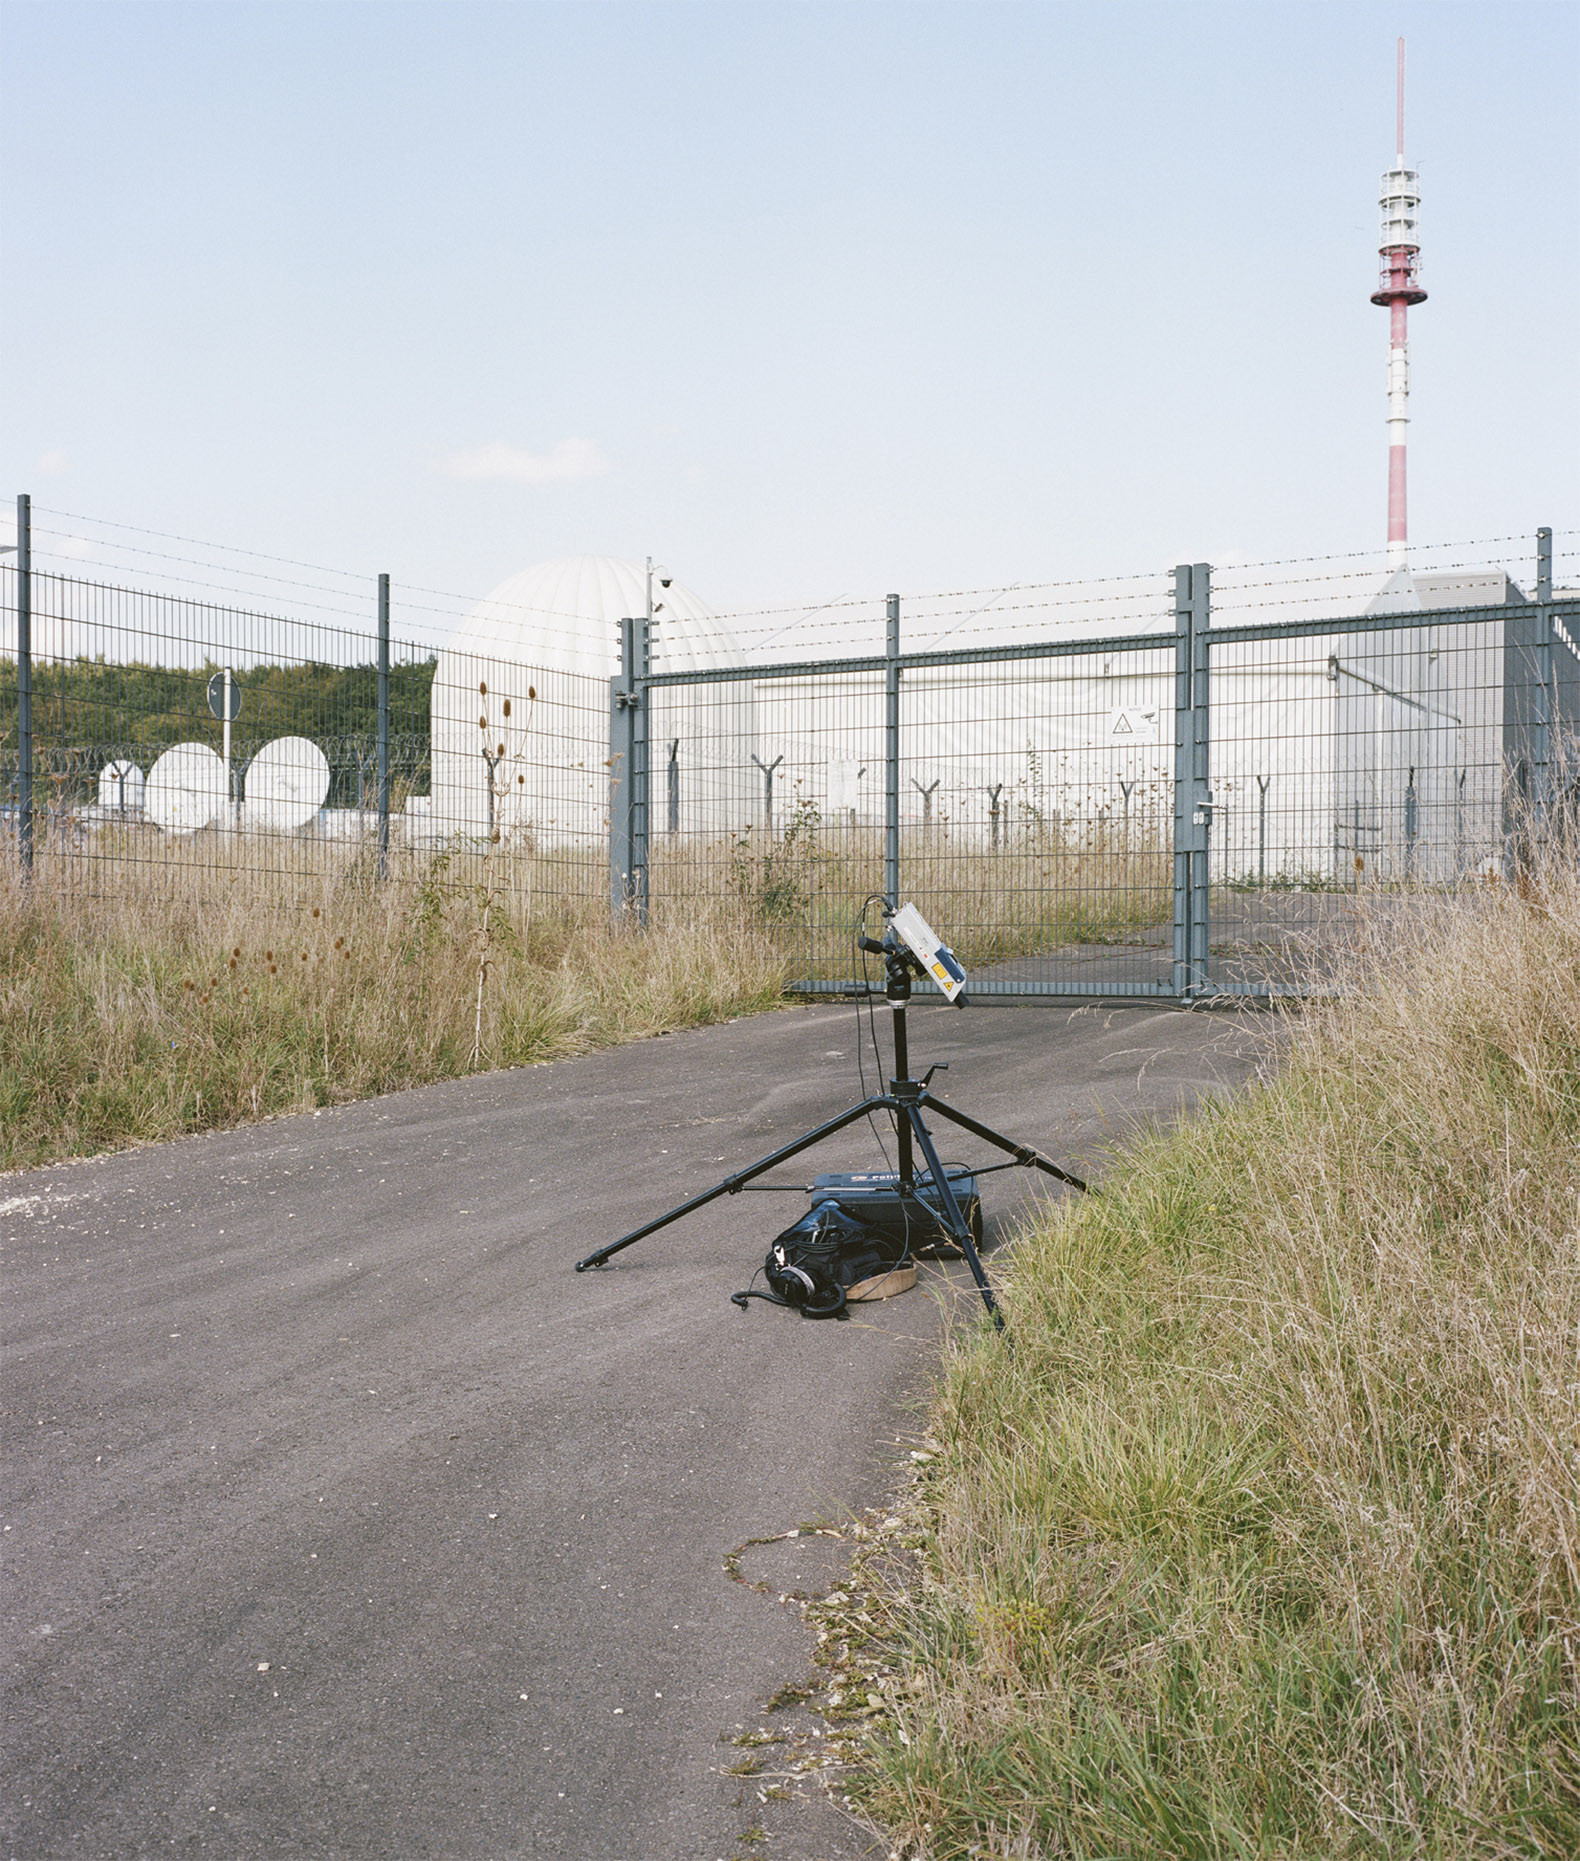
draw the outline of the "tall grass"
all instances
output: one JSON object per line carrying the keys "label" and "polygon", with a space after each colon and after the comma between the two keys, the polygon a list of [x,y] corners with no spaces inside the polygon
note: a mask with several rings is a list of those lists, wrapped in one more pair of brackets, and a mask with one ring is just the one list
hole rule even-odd
{"label": "tall grass", "polygon": [[[1102,822],[1079,830],[1051,826],[1006,833],[1002,846],[989,847],[978,830],[906,826],[899,838],[899,891],[945,936],[968,968],[1043,954],[1071,945],[1115,943],[1171,921],[1173,856],[1155,822],[1139,822],[1130,828]],[[864,897],[883,891],[884,843],[880,829],[830,827],[805,807],[775,837],[746,834],[725,848],[707,842],[654,847],[653,896],[659,910],[721,887],[740,900],[782,945],[798,976],[826,979],[848,976]]]}
{"label": "tall grass", "polygon": [[367,858],[285,842],[270,861],[267,842],[252,841],[246,867],[218,865],[197,845],[145,862],[105,860],[68,869],[43,858],[32,886],[0,872],[0,1167],[13,1167],[352,1099],[485,1069],[546,1060],[772,1005],[778,999],[784,961],[760,924],[731,898],[708,900],[644,938],[612,928],[607,902],[585,885],[568,894],[562,866],[526,852],[472,865],[462,882],[441,859],[398,865],[393,883],[377,884]]}
{"label": "tall grass", "polygon": [[929,1856],[1576,1856],[1580,1843],[1580,884],[1574,860],[1552,862],[1523,889],[1436,908],[1359,962],[1349,995],[1294,1019],[1281,1063],[1251,1094],[1137,1148],[1095,1196],[1022,1239],[1004,1291],[1016,1349],[973,1335],[952,1351],[931,1420],[938,1447],[914,1502],[919,1565],[862,1597],[890,1698],[853,1782],[853,1794],[909,1854]]}
{"label": "tall grass", "polygon": [[[786,977],[847,977],[863,894],[882,889],[882,836],[865,830],[827,831],[804,809],[772,836],[654,842],[651,931],[639,937],[611,927],[603,847],[535,847],[530,834],[454,852],[396,852],[391,882],[377,884],[368,848],[246,835],[173,840],[143,826],[106,830],[81,846],[43,844],[34,881],[24,886],[14,864],[0,867],[0,1167],[12,1167],[364,1096],[478,1070],[542,1060],[773,1004]],[[1168,915],[1168,859],[1150,843],[1070,842],[1051,832],[994,853],[943,831],[905,836],[903,888],[953,936],[971,964],[1111,936]]]}

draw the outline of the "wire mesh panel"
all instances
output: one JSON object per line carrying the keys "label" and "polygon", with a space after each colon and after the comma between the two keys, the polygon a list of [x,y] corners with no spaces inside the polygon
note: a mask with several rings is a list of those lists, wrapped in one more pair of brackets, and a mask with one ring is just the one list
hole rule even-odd
{"label": "wire mesh panel", "polygon": [[883,893],[884,683],[876,670],[797,672],[761,667],[699,683],[656,685],[653,691],[656,733],[651,760],[653,921],[672,922],[703,909],[722,911],[777,945],[793,980],[804,987],[837,985],[853,974],[854,938],[865,898]]}
{"label": "wire mesh panel", "polygon": [[1100,646],[1028,656],[1021,649],[965,665],[906,665],[903,676],[899,888],[954,945],[971,972],[975,994],[1160,992],[1170,985],[1173,646]]}
{"label": "wire mesh panel", "polygon": [[[375,649],[370,633],[91,582],[35,569],[30,576],[34,878],[48,887],[102,889],[123,873],[304,875],[356,855],[376,829],[380,740]],[[430,656],[397,650],[391,666],[385,745],[392,794],[401,801],[428,790]],[[15,646],[0,671],[0,786],[14,818],[20,779]],[[6,568],[2,595],[15,641],[17,570]]]}
{"label": "wire mesh panel", "polygon": [[1375,557],[1224,572],[1215,577],[1211,641],[1211,941],[1213,986],[1256,991],[1321,984],[1364,911],[1374,915],[1376,902],[1440,896],[1455,886],[1510,877],[1520,822],[1535,822],[1580,718],[1566,665],[1563,608],[1536,604],[1511,568],[1535,588],[1534,564],[1469,564],[1424,551],[1411,571],[1391,570]]}
{"label": "wire mesh panel", "polygon": [[899,885],[967,961],[975,995],[1148,993],[1168,988],[1173,728],[1171,615],[1166,577],[1141,576],[912,598],[903,604]]}
{"label": "wire mesh panel", "polygon": [[[34,570],[31,582],[34,881],[53,888],[103,890],[135,872],[290,882],[328,879],[375,855],[378,837],[381,741],[375,632],[93,583]],[[431,854],[444,850],[447,883],[475,883],[486,858],[535,859],[556,891],[590,898],[604,895],[607,824],[607,690],[605,681],[497,657],[392,641],[383,743],[388,790],[388,878],[431,878]],[[0,664],[0,788],[13,827],[18,805],[17,665],[13,655]],[[14,637],[18,572],[5,568],[1,586]]]}
{"label": "wire mesh panel", "polygon": [[432,779],[429,793],[409,801],[403,842],[413,849],[445,853],[457,878],[480,879],[483,861],[508,862],[513,887],[525,884],[529,875],[561,896],[600,899],[607,889],[608,782],[608,682],[585,674],[534,664],[501,648],[479,653],[446,646],[433,665],[430,702]]}
{"label": "wire mesh panel", "polygon": [[[29,851],[33,884],[75,896],[254,897],[299,912],[364,876],[451,901],[514,897],[525,925],[539,899],[661,927],[716,922],[721,936],[766,939],[795,990],[834,990],[859,978],[853,938],[876,899],[912,900],[966,960],[977,996],[1176,996],[1281,990],[1322,981],[1369,899],[1427,898],[1510,877],[1547,823],[1580,810],[1580,616],[1573,533],[1415,552],[1408,571],[1367,555],[1102,580],[825,601],[719,616],[655,570],[582,558],[528,572],[479,602],[418,589],[399,612],[433,642],[387,640],[388,586],[240,551],[189,557],[205,547],[71,518],[77,530],[40,531],[31,571],[30,836],[24,836],[17,567],[0,563],[0,860],[14,869]],[[86,575],[69,557],[98,550],[117,574]],[[222,598],[137,585],[147,573]]]}

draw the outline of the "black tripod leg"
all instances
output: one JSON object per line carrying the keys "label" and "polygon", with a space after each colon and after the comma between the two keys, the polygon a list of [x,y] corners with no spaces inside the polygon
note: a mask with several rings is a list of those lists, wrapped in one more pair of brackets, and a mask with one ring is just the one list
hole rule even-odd
{"label": "black tripod leg", "polygon": [[928,1166],[941,1203],[944,1221],[963,1250],[987,1311],[1000,1331],[1005,1330],[1005,1323],[974,1245],[969,1226],[960,1209],[947,1175],[916,1105],[912,1103],[905,1106],[905,1114]]}
{"label": "black tripod leg", "polygon": [[864,1101],[704,1192],[686,1201],[662,1216],[598,1250],[576,1264],[577,1273],[601,1265],[618,1252],[722,1195],[736,1193],[747,1183],[782,1162],[809,1148],[875,1110],[896,1110],[895,1100],[886,1095],[878,1095]]}
{"label": "black tripod leg", "polygon": [[1013,1155],[1017,1163],[1034,1167],[1083,1192],[1088,1190],[1087,1183],[1044,1157],[1033,1148],[1008,1138],[936,1098],[929,1098],[928,1103],[935,1112],[986,1141]]}

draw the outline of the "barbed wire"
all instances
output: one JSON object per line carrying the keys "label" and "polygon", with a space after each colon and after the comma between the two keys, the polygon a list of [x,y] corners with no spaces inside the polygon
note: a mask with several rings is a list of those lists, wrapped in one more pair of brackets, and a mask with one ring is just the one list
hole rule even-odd
{"label": "barbed wire", "polygon": [[[231,569],[194,558],[81,535],[74,532],[35,528],[34,534],[82,544],[116,555],[133,555],[203,570],[210,576],[230,574],[234,577],[333,596],[340,604],[352,600],[351,591],[250,570]],[[392,581],[392,594],[404,610],[437,614],[451,619],[468,618],[480,608],[493,604],[508,610],[585,625],[586,617],[571,612],[495,600],[489,596],[473,596]],[[219,581],[171,574],[166,579],[223,594],[249,595],[249,588],[231,589]],[[254,551],[239,550],[235,553],[292,566],[318,569],[350,579],[350,573]],[[300,600],[296,604],[352,618],[364,613],[364,608]],[[116,526],[201,548],[230,549],[228,545],[211,545],[169,533],[141,530],[136,526]],[[406,599],[409,590],[436,595],[455,606],[442,608]],[[54,560],[69,564],[77,560],[62,550],[43,551]],[[107,522],[51,510],[44,514],[66,517],[73,521]],[[106,565],[113,571],[120,566],[112,561]]]}
{"label": "barbed wire", "polygon": [[[212,541],[42,505],[34,508],[44,514],[181,543],[195,547],[308,569],[346,579],[373,580],[374,576],[237,545]],[[1169,574],[1171,569],[1079,578],[1060,578],[1042,582],[1004,584],[932,592],[932,598],[962,598],[1020,589],[1065,586],[1082,579],[1096,584],[1109,581],[1143,579],[1152,574]],[[1378,553],[1374,548],[1344,551],[1329,551],[1283,558],[1259,558],[1239,567],[1268,568],[1314,562],[1351,560]],[[1420,548],[1481,548],[1508,542],[1534,543],[1534,533],[1521,532],[1414,546]],[[1553,538],[1580,536],[1580,529],[1554,527]],[[453,591],[422,587],[420,591],[447,596]],[[744,611],[786,611],[793,603],[780,610],[739,610]],[[883,599],[878,596],[851,599]],[[907,598],[929,598],[919,594]]]}
{"label": "barbed wire", "polygon": [[[353,634],[371,632],[365,597],[340,583],[374,583],[375,577],[280,554],[40,505],[39,515],[184,547],[334,578],[330,585],[105,537],[46,527],[37,533],[57,542],[81,544],[108,557],[139,557],[135,564],[85,562],[60,549],[43,549],[61,579],[86,588],[104,585],[86,571],[96,568],[121,576],[139,575],[144,562],[197,570],[198,576],[160,570],[160,581],[202,591],[208,598],[176,596],[209,611],[271,622],[292,618],[259,605],[253,582],[291,591],[289,606],[333,618],[295,623]],[[1138,608],[1159,618],[1167,610],[1154,604],[1170,570],[902,593],[902,615],[912,628],[934,624],[942,635],[990,631],[1006,618],[1063,609]],[[1215,605],[1228,612],[1243,606],[1280,607],[1340,599],[1339,585],[1369,580],[1387,568],[1379,548],[1272,558],[1214,567]],[[760,634],[771,622],[783,620],[773,635],[822,633],[848,628],[853,611],[865,609],[876,627],[886,596],[872,594],[713,611],[689,628],[722,646],[762,648],[768,641],[731,636]],[[460,620],[528,617],[561,637],[585,638],[590,617],[571,612],[396,581],[392,585],[401,612],[434,616],[452,631]],[[1469,565],[1467,554],[1519,543],[1523,562],[1534,547],[1534,535],[1517,533],[1414,546],[1416,572],[1425,557],[1441,572]],[[970,601],[992,607],[991,620],[973,628],[945,604]],[[1567,527],[1553,529],[1554,555],[1569,555],[1580,530]],[[1290,594],[1291,578],[1269,570],[1323,569]],[[159,598],[161,589],[117,585],[117,592]],[[402,638],[408,647],[439,645]]]}
{"label": "barbed wire", "polygon": [[347,579],[374,579],[338,568],[238,546],[201,539],[46,506],[35,506],[41,514],[65,518],[70,521],[97,525],[182,543],[192,547],[242,555],[294,567],[304,568]]}
{"label": "barbed wire", "polygon": [[[493,606],[537,618],[557,619],[573,624],[552,630],[566,635],[587,627],[587,617],[556,610],[457,595],[451,597],[459,606],[453,611],[405,599],[404,586],[397,584],[391,594],[403,611],[440,614],[452,620],[469,618],[481,608]],[[86,587],[102,587],[106,584],[80,571],[97,567],[114,574],[127,572],[122,564],[84,562],[57,549],[37,552],[66,567],[45,571],[62,580]],[[221,601],[199,601],[191,597],[179,597],[216,612],[276,621],[289,620],[291,615],[239,604],[236,599]],[[369,630],[365,610],[297,597],[292,602],[293,607],[308,608],[362,624],[342,629],[347,632]],[[244,602],[251,590],[228,588],[213,580],[162,572],[162,580],[224,596],[240,597]],[[205,570],[212,566],[196,560],[130,546],[110,545],[124,553],[134,553]],[[259,576],[258,580],[269,580],[296,588],[340,596],[340,591],[279,578]],[[160,599],[160,590],[110,584],[117,593]],[[34,533],[93,544],[94,539],[77,537],[72,533],[47,530]]]}
{"label": "barbed wire", "polygon": [[[74,564],[74,559],[46,550],[45,556],[70,567],[44,571],[58,581],[85,588],[103,589],[132,598],[179,600],[193,607],[242,618],[303,626],[317,625],[331,631],[328,622],[293,621],[291,614],[255,607],[244,607],[231,602],[198,599],[194,596],[171,596],[156,588],[139,588],[116,582],[109,583],[78,571],[97,565]],[[209,594],[223,594],[227,591],[192,577],[170,574],[163,579],[185,586],[209,590]],[[331,607],[324,603],[300,600],[293,605],[336,615],[344,619],[352,618],[344,609]],[[122,572],[117,564],[102,565],[111,573]],[[332,629],[351,633],[354,628]]]}

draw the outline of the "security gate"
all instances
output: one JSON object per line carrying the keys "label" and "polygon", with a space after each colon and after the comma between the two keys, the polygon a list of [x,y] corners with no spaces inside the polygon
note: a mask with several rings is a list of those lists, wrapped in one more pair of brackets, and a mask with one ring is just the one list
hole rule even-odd
{"label": "security gate", "polygon": [[[816,995],[854,989],[854,934],[885,901],[913,900],[968,963],[974,997],[1192,1000],[1298,992],[1315,985],[1354,921],[1361,896],[1443,889],[1510,870],[1524,837],[1574,803],[1574,748],[1580,737],[1580,600],[1553,597],[1549,552],[1532,602],[1513,590],[1502,604],[1350,612],[1270,621],[1215,617],[1209,565],[1183,565],[1174,572],[1174,630],[914,652],[902,650],[900,598],[888,597],[881,655],[653,671],[643,621],[623,623],[625,663],[611,690],[611,882],[615,912],[636,922],[683,913],[702,896],[728,895],[790,954],[793,990]],[[652,716],[663,716],[663,741],[648,741]]]}

